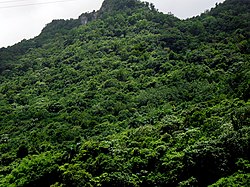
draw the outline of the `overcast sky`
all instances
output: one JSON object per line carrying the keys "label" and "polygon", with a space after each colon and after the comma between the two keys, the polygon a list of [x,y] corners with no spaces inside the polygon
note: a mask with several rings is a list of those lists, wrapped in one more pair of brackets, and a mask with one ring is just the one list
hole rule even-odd
{"label": "overcast sky", "polygon": [[[0,47],[6,47],[14,44],[20,41],[25,38],[26,39],[32,38],[38,35],[47,23],[51,22],[54,19],[65,19],[76,18],[82,13],[94,10],[98,10],[102,4],[103,0],[0,0]],[[183,19],[197,15],[215,6],[216,1],[218,3],[225,1],[223,0],[145,0],[155,4],[156,8],[165,13],[171,12],[176,16]],[[26,5],[29,4],[36,4],[38,5],[26,6],[19,6],[22,5]]]}

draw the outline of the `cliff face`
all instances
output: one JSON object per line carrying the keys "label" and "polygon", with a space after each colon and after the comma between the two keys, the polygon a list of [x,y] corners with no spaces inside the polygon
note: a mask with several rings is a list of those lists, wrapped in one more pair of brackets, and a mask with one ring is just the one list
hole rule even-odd
{"label": "cliff face", "polygon": [[102,4],[101,8],[98,11],[94,11],[90,13],[84,13],[81,15],[79,17],[80,23],[84,25],[91,21],[95,20],[102,17],[107,14],[111,14],[121,10],[134,9],[144,7],[149,5],[150,4],[146,3],[145,4],[137,0],[126,0],[122,1],[118,0],[105,0]]}
{"label": "cliff face", "polygon": [[98,12],[94,11],[90,13],[83,13],[80,17],[79,15],[79,19],[82,25],[84,25],[91,21],[96,20],[98,17]]}

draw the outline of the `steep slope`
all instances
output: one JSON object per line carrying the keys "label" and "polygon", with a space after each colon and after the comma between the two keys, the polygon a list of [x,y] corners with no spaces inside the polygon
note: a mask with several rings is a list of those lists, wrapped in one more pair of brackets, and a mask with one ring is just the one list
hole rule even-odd
{"label": "steep slope", "polygon": [[249,184],[250,130],[249,126],[250,106],[249,100],[250,86],[249,27],[248,22],[250,6],[248,1],[227,0],[210,11],[198,17],[182,21],[172,15],[167,15],[157,12],[152,4],[131,0],[124,1],[112,0],[105,0],[100,10],[83,14],[76,20],[57,20],[47,25],[39,36],[31,40],[22,42],[12,47],[0,50],[0,126],[0,186],[154,186],[207,186],[214,183],[218,186],[228,183],[244,185]]}

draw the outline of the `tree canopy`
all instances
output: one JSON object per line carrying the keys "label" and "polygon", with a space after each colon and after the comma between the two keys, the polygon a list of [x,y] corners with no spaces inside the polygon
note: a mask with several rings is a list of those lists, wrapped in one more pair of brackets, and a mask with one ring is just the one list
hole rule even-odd
{"label": "tree canopy", "polygon": [[[250,4],[248,0],[227,0],[199,16],[182,21],[173,15],[158,12],[152,4],[135,0],[120,1],[116,0],[105,0],[102,7],[99,11],[84,14],[76,20],[55,20],[47,25],[40,35],[30,40],[25,40],[13,46],[0,49],[0,187],[31,186],[51,187],[128,186],[140,187],[153,186],[248,186],[250,179],[250,100],[250,36]],[[82,16],[86,16],[90,20],[85,24],[81,24]]]}

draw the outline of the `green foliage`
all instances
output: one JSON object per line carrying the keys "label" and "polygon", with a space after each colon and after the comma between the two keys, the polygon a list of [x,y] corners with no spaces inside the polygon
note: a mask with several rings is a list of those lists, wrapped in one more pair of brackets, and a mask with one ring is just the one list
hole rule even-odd
{"label": "green foliage", "polygon": [[[47,25],[39,36],[31,40],[25,40],[11,47],[0,49],[0,186],[52,186],[56,187],[75,186],[192,186],[245,186],[249,185],[250,133],[249,122],[250,117],[249,88],[250,83],[249,50],[249,2],[245,0],[228,0],[200,16],[185,20],[180,20],[172,15],[159,13],[152,4],[135,0],[120,1],[116,0],[106,0],[99,11],[84,14],[77,20],[57,20]],[[89,18],[88,23],[81,26],[82,16]]]}
{"label": "green foliage", "polygon": [[212,185],[210,186],[213,187],[227,186],[229,187],[229,186],[233,187],[244,186],[248,186],[250,182],[250,176],[249,172],[248,174],[245,174],[237,173],[233,175],[225,178],[222,178],[218,181]]}
{"label": "green foliage", "polygon": [[47,186],[57,180],[58,176],[57,172],[62,155],[59,153],[57,153],[46,152],[39,155],[35,155],[28,157],[25,158],[20,161],[20,163],[16,163],[12,166],[13,168],[11,172],[5,178],[1,179],[1,183],[0,184],[4,186],[23,186],[39,184],[41,186]]}

